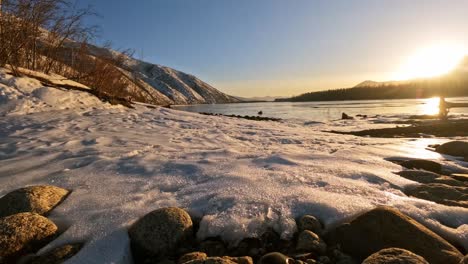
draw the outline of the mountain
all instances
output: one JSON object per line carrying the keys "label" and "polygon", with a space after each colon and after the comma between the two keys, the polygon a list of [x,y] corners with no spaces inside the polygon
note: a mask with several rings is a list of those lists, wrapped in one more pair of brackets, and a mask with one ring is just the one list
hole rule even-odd
{"label": "mountain", "polygon": [[427,98],[439,96],[452,97],[468,96],[468,56],[461,61],[458,67],[449,73],[438,77],[400,81],[377,82],[367,80],[351,88],[345,88],[306,93],[298,96],[284,99],[278,99],[274,101],[289,101],[293,102],[314,101],[330,101],[353,100],[372,100],[395,99],[408,99]]}
{"label": "mountain", "polygon": [[[190,74],[185,73],[168,67],[139,60],[110,49],[99,47],[93,45],[87,44],[88,51],[91,56],[98,57],[113,57],[124,56],[123,63],[115,66],[127,75],[130,81],[128,89],[136,91],[143,91],[147,102],[161,105],[174,104],[204,104],[233,103],[242,102],[239,98],[225,94],[207,83]],[[70,54],[74,49],[78,49],[81,44],[69,41],[67,44]]]}

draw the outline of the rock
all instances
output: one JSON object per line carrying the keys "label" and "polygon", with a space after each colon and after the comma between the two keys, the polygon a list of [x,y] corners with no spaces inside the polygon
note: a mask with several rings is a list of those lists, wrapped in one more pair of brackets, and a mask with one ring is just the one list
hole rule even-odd
{"label": "rock", "polygon": [[21,213],[9,216],[0,219],[0,264],[3,260],[7,262],[16,258],[23,254],[33,253],[51,241],[57,235],[57,226],[52,222],[46,218],[38,214],[32,213]]}
{"label": "rock", "polygon": [[153,211],[142,217],[131,226],[128,231],[131,243],[133,255],[138,260],[149,258],[155,258],[157,259],[169,255],[173,255],[178,247],[182,247],[190,243],[193,237],[192,222],[188,213],[182,209],[173,207],[164,208]]}
{"label": "rock", "polygon": [[52,186],[43,185],[39,186],[32,186],[19,189],[11,192],[0,198],[0,217],[3,217],[19,213],[26,212],[36,213],[42,215],[49,213],[54,208],[64,200],[69,193],[69,191],[58,187]]}
{"label": "rock", "polygon": [[227,259],[239,264],[252,264],[254,263],[251,257],[247,256],[239,257],[226,257],[226,256],[222,258],[225,259]]}
{"label": "rock", "polygon": [[421,170],[406,170],[396,173],[399,175],[404,178],[421,183],[439,183],[448,185],[453,186],[465,186],[465,184],[451,176],[450,177],[446,176],[442,176],[438,174],[432,172]]}
{"label": "rock", "polygon": [[256,258],[261,256],[264,253],[262,247],[262,242],[260,239],[256,238],[243,238],[239,243],[232,251],[232,254],[236,256],[251,256]]}
{"label": "rock", "polygon": [[328,264],[332,263],[331,259],[327,256],[321,256],[318,258],[318,262],[321,264]]}
{"label": "rock", "polygon": [[319,220],[314,217],[315,216],[308,215],[304,215],[304,216],[300,218],[297,224],[298,226],[299,231],[301,231],[308,230],[320,235],[323,231],[323,229],[322,225]]}
{"label": "rock", "polygon": [[350,120],[355,119],[351,116],[350,116],[343,112],[342,114],[342,118],[340,119],[345,120]]}
{"label": "rock", "polygon": [[410,160],[402,162],[401,165],[402,166],[408,169],[420,169],[432,172],[439,174],[442,173],[442,167],[439,163],[432,161],[428,160],[417,159],[413,160]]}
{"label": "rock", "polygon": [[468,255],[466,255],[461,261],[459,264],[468,264]]}
{"label": "rock", "polygon": [[357,262],[350,256],[344,253],[337,249],[335,249],[332,251],[334,260],[335,260],[335,264],[357,264]]}
{"label": "rock", "polygon": [[222,241],[220,240],[215,239],[213,240],[206,240],[200,243],[199,247],[200,251],[205,252],[208,256],[213,257],[217,257],[224,256],[226,253],[226,247]]}
{"label": "rock", "polygon": [[258,263],[261,264],[293,264],[295,261],[293,259],[286,256],[278,252],[272,252],[262,256]]}
{"label": "rock", "polygon": [[239,264],[227,258],[215,257],[211,257],[203,260],[194,260],[187,262],[183,263],[186,264]]}
{"label": "rock", "polygon": [[410,251],[398,248],[388,248],[379,251],[373,254],[364,260],[362,264],[429,264],[424,258],[411,252]]}
{"label": "rock", "polygon": [[[272,229],[268,229],[267,231],[262,234],[260,238],[261,244],[261,248],[265,250],[267,252],[273,252],[278,251],[280,250],[282,245],[281,246],[282,241],[280,235],[273,230]],[[264,253],[263,251],[262,254]]]}
{"label": "rock", "polygon": [[50,251],[42,255],[33,257],[31,260],[27,261],[27,264],[59,264],[64,262],[68,259],[72,257],[77,254],[82,247],[84,245],[80,244],[69,244],[57,248]]}
{"label": "rock", "polygon": [[447,154],[447,155],[464,157],[468,156],[468,142],[460,141],[452,141],[443,144],[437,147],[436,146],[436,151],[442,154]]}
{"label": "rock", "polygon": [[425,184],[411,187],[405,190],[405,194],[434,202],[451,206],[458,206],[468,208],[468,187],[464,187],[448,186],[450,185],[431,183],[433,184]]}
{"label": "rock", "polygon": [[311,231],[307,230],[303,230],[299,235],[296,247],[297,252],[314,252],[320,254],[325,254],[327,245],[326,247],[325,241],[324,243],[319,236]]}
{"label": "rock", "polygon": [[196,260],[204,260],[208,258],[207,254],[203,252],[190,252],[192,253],[188,253],[179,258],[178,263],[179,264],[181,264],[189,261]]}
{"label": "rock", "polygon": [[451,174],[450,177],[454,178],[456,180],[468,183],[468,174]]}
{"label": "rock", "polygon": [[346,223],[326,234],[326,239],[330,246],[340,245],[342,250],[355,258],[360,262],[372,254],[382,249],[396,247],[408,250],[425,258],[429,263],[434,264],[457,263],[461,260],[462,256],[457,249],[442,238],[417,222],[413,219],[390,207],[379,207],[375,209],[358,216],[349,223]]}

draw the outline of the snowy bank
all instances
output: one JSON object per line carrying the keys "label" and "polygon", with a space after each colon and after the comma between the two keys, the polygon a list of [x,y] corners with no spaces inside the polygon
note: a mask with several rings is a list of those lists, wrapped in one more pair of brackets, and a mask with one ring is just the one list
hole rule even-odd
{"label": "snowy bank", "polygon": [[[44,86],[35,79],[14,77],[0,70],[0,132],[0,197],[12,190],[30,185],[49,184],[72,190],[71,194],[49,217],[66,232],[43,250],[68,242],[86,242],[85,247],[67,263],[130,263],[129,246],[126,228],[138,218],[155,209],[170,206],[186,208],[193,217],[201,217],[200,229],[197,235],[198,239],[219,236],[233,245],[242,238],[258,236],[270,227],[286,238],[290,238],[296,230],[294,218],[307,214],[317,216],[329,229],[357,214],[374,208],[379,205],[393,206],[419,221],[448,240],[456,241],[468,250],[468,209],[446,206],[406,196],[402,191],[403,187],[418,184],[392,173],[402,170],[400,166],[385,160],[390,157],[409,157],[433,159],[451,168],[458,167],[456,163],[446,160],[439,154],[425,149],[427,145],[444,141],[435,139],[381,139],[339,135],[321,132],[335,128],[334,122],[307,126],[286,122],[261,122],[214,116],[208,116],[162,108],[151,109],[139,106],[135,109],[111,106],[84,92],[63,90]],[[352,121],[346,121],[351,126],[357,125]]]}

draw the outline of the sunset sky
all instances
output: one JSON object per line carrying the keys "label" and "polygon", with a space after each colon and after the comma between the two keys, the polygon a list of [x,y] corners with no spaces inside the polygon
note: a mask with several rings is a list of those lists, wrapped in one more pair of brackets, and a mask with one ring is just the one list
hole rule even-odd
{"label": "sunset sky", "polygon": [[153,63],[165,65],[194,75],[223,91],[235,95],[248,97],[257,96],[289,96],[311,91],[353,86],[362,81],[370,79],[380,81],[421,77],[442,72],[468,51],[468,0],[449,1],[415,0],[355,0],[332,1],[296,0],[143,0],[138,1],[118,0],[107,1],[82,0],[80,4],[92,4],[100,16],[89,21],[101,25],[100,39],[111,41],[116,48],[131,48],[136,51],[135,56]]}

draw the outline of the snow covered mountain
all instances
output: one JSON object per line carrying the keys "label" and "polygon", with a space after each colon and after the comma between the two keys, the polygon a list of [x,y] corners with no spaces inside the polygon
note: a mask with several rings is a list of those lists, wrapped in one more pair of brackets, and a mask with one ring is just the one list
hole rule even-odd
{"label": "snow covered mountain", "polygon": [[[242,102],[239,98],[225,94],[207,83],[190,74],[185,73],[168,67],[143,61],[133,58],[127,56],[124,62],[123,71],[127,73],[133,79],[137,76],[138,87],[133,87],[133,89],[143,89],[147,92],[151,102],[162,105],[169,104],[207,104],[230,103]],[[98,55],[106,54],[116,56],[121,54],[115,51],[91,45],[89,45],[89,50],[91,54]],[[78,47],[79,44],[71,42],[68,47]]]}

